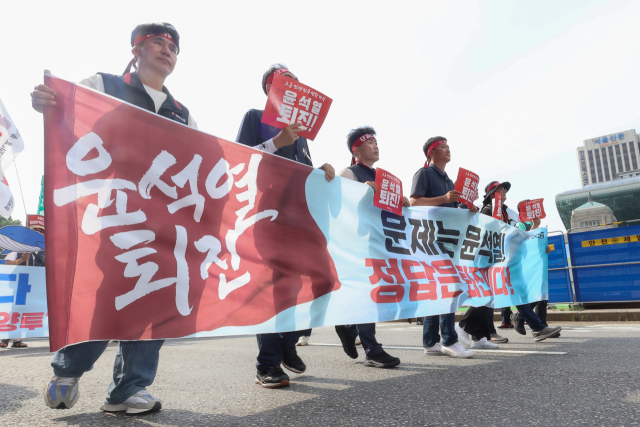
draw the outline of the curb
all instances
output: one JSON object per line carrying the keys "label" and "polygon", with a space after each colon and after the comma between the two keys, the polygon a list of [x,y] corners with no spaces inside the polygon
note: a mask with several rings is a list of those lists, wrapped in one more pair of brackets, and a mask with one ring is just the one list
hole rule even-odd
{"label": "curb", "polygon": [[[547,320],[554,322],[607,322],[618,322],[640,321],[640,309],[611,309],[607,310],[580,310],[582,311],[568,310],[563,311],[557,310],[549,310],[547,314]],[[499,311],[494,311],[494,322],[501,322],[501,316]],[[464,315],[464,312],[456,312],[456,322],[460,321]],[[408,322],[404,319],[402,320],[396,320],[393,322]]]}

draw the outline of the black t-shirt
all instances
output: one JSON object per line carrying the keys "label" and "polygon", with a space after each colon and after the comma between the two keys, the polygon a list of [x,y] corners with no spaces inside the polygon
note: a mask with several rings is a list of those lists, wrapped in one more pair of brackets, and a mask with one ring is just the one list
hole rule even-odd
{"label": "black t-shirt", "polygon": [[[431,198],[445,195],[450,191],[454,190],[455,186],[446,173],[433,164],[431,164],[427,167],[424,167],[417,171],[413,178],[410,196]],[[458,203],[456,202],[439,204],[440,207],[445,207],[458,208]]]}
{"label": "black t-shirt", "polygon": [[[481,210],[480,213],[484,214],[488,216],[493,216],[493,209],[492,202],[488,203],[490,204],[485,204]],[[508,206],[504,205],[502,207],[502,221],[510,225],[512,221],[508,214],[507,207]]]}

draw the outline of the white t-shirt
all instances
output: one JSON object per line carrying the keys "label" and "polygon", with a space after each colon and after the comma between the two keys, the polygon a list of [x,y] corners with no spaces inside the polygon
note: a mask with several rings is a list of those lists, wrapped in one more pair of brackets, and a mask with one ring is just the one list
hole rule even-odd
{"label": "white t-shirt", "polygon": [[338,176],[352,180],[357,181],[358,181],[358,179],[353,172],[353,171],[347,168],[345,168],[338,173]]}
{"label": "white t-shirt", "polygon": [[16,261],[17,259],[17,253],[15,252],[11,252],[5,256],[5,261]]}
{"label": "white t-shirt", "polygon": [[[97,74],[86,79],[81,80],[79,83],[80,84],[101,92],[105,92],[104,83],[101,74]],[[155,107],[155,112],[157,113],[168,96],[163,92],[152,88],[143,84],[146,91],[153,100]],[[197,129],[197,124],[193,118],[191,113],[189,113],[188,122],[188,126]]]}

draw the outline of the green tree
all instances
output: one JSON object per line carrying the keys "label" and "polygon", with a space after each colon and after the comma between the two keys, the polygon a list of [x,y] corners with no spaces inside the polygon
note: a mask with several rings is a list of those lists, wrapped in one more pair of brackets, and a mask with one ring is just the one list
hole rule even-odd
{"label": "green tree", "polygon": [[1,217],[0,216],[1,221],[0,222],[0,228],[3,227],[11,225],[22,225],[21,221],[19,220],[13,220],[10,216],[8,219]]}

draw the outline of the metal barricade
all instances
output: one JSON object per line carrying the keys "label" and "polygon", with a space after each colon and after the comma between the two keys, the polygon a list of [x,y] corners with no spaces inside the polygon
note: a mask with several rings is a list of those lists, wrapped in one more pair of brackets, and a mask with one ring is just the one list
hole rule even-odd
{"label": "metal barricade", "polygon": [[562,234],[548,237],[548,243],[551,247],[551,251],[548,255],[548,269],[549,303],[571,303],[575,302],[571,278],[569,261],[567,255],[565,244],[565,237],[563,232],[558,232]]}
{"label": "metal barricade", "polygon": [[640,224],[626,227],[571,233],[567,235],[571,262],[568,266],[573,272],[575,292],[575,302],[585,303],[602,302],[623,302],[640,301]]}

